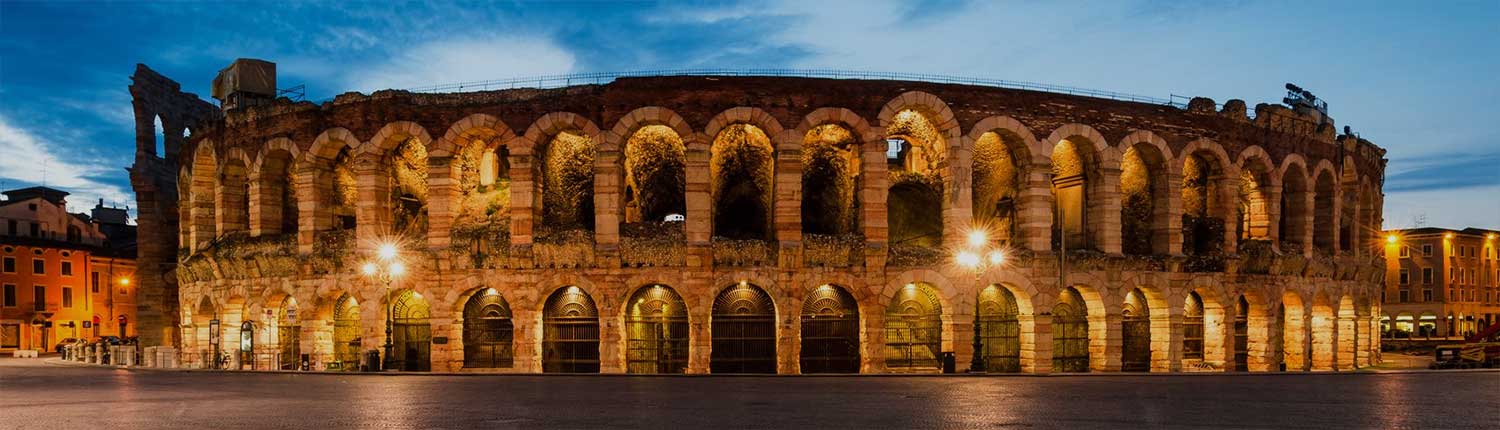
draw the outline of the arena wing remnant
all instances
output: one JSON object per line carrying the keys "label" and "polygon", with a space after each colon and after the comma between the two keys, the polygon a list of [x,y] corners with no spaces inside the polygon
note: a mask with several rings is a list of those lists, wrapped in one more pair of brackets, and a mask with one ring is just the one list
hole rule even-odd
{"label": "arena wing remnant", "polygon": [[[312,369],[357,369],[360,353],[383,347],[388,314],[395,328],[391,341],[409,370],[552,372],[936,372],[949,352],[959,371],[979,362],[990,372],[1347,370],[1378,362],[1381,196],[1385,150],[1352,134],[1339,134],[1323,110],[1261,103],[1250,117],[1245,102],[1193,99],[1186,108],[1043,92],[930,82],[786,77],[673,76],[620,78],[608,84],[443,94],[385,91],[343,94],[323,104],[243,97],[222,113],[141,65],[132,87],[138,119],[137,164],[131,169],[141,208],[142,251],[143,293],[142,317],[159,335],[148,342],[180,347],[185,364],[202,366],[231,348],[235,365],[281,368],[306,356]],[[388,291],[358,270],[382,242],[398,242],[408,270]],[[1002,263],[977,274],[953,263],[953,253],[979,229],[985,242],[1009,249]],[[161,113],[168,138],[165,152],[152,151],[152,115]],[[160,318],[147,321],[147,298],[159,301]]]}

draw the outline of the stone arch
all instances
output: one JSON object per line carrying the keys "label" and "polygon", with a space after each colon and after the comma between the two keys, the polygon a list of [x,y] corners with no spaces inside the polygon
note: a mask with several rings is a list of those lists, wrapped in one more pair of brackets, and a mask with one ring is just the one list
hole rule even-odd
{"label": "stone arch", "polygon": [[298,228],[298,209],[299,201],[297,194],[295,165],[301,156],[298,146],[288,138],[278,137],[267,142],[257,156],[251,168],[250,211],[251,235],[256,236],[270,234],[295,234]]}
{"label": "stone arch", "polygon": [[705,136],[711,139],[709,147],[709,197],[713,216],[711,226],[712,235],[733,239],[769,240],[773,238],[775,226],[774,214],[775,200],[776,157],[782,134],[781,126],[772,116],[754,108],[739,107],[727,110],[711,119],[705,129]]}
{"label": "stone arch", "polygon": [[1275,170],[1275,165],[1268,154],[1261,147],[1253,145],[1246,148],[1238,155],[1236,163],[1240,172],[1237,188],[1236,237],[1238,241],[1260,240],[1269,241],[1274,239],[1272,228],[1272,204],[1273,190],[1279,180],[1272,175]]}
{"label": "stone arch", "polygon": [[1326,160],[1320,160],[1312,172],[1312,192],[1314,197],[1313,210],[1313,245],[1316,250],[1326,254],[1332,254],[1337,250],[1338,194],[1337,175],[1334,171],[1332,164]]}
{"label": "stone arch", "polygon": [[[949,106],[937,96],[921,91],[909,91],[887,102],[878,113],[877,119],[888,135],[899,135],[908,140],[922,140],[910,149],[914,158],[901,157],[903,161],[912,160],[903,170],[919,174],[937,173],[945,179],[949,177],[943,162],[951,158],[950,147],[957,146],[961,132],[958,122]],[[904,123],[909,121],[926,122],[925,126],[917,123],[909,126],[918,128],[932,127],[929,131],[915,129],[906,132]],[[901,148],[902,153],[906,152],[909,148]],[[908,135],[913,133],[923,136]]]}
{"label": "stone arch", "polygon": [[546,373],[598,373],[601,369],[601,315],[597,303],[589,291],[593,290],[592,285],[579,285],[588,284],[585,278],[582,282],[558,284],[540,303],[541,307],[538,311],[542,321],[541,349],[542,371]]}
{"label": "stone arch", "polygon": [[[363,143],[345,128],[332,128],[325,131],[315,138],[308,151],[302,154],[296,167],[298,178],[298,201],[311,203],[300,206],[299,221],[310,223],[310,230],[315,233],[327,230],[354,229],[357,224],[356,208],[357,194],[357,179],[354,170],[354,155],[362,151]],[[311,244],[313,238],[309,237],[305,242]]]}
{"label": "stone arch", "polygon": [[[439,245],[446,239],[472,245],[494,236],[495,231],[504,230],[513,235],[524,235],[530,232],[516,232],[509,228],[516,215],[513,210],[513,174],[510,168],[520,140],[505,122],[491,115],[475,112],[453,123],[440,139],[432,143],[427,153],[427,163],[430,226],[427,234]],[[420,135],[407,125],[405,134]]]}
{"label": "stone arch", "polygon": [[1099,132],[1091,127],[1080,124],[1068,124],[1055,129],[1042,144],[1046,157],[1051,160],[1052,177],[1053,215],[1052,241],[1055,249],[1090,249],[1108,252],[1118,252],[1118,235],[1109,228],[1110,220],[1117,220],[1116,215],[1108,213],[1106,201],[1118,196],[1111,190],[1106,190],[1105,166],[1118,166],[1119,158]]}
{"label": "stone arch", "polygon": [[1313,232],[1311,227],[1314,220],[1313,207],[1313,195],[1310,190],[1306,162],[1300,154],[1291,154],[1284,158],[1278,174],[1281,178],[1282,190],[1279,225],[1280,239],[1279,245],[1282,252],[1299,253],[1312,249]]}
{"label": "stone arch", "polygon": [[936,287],[926,282],[910,282],[895,291],[885,309],[885,344],[884,353],[887,371],[906,372],[935,372],[941,369],[941,352],[945,350],[944,339],[951,343],[951,336],[944,337],[944,314],[951,311],[943,307],[941,295]]}
{"label": "stone arch", "polygon": [[1244,371],[1266,371],[1273,370],[1274,363],[1271,356],[1276,347],[1271,340],[1280,336],[1273,333],[1280,325],[1273,319],[1278,315],[1270,309],[1271,301],[1262,290],[1251,288],[1242,289],[1237,297],[1235,317],[1235,328],[1236,344],[1235,349],[1237,366],[1242,366]]}
{"label": "stone arch", "polygon": [[[884,191],[888,188],[887,167],[885,154],[888,145],[882,132],[875,129],[858,114],[846,108],[824,107],[808,113],[793,132],[791,136],[808,136],[816,127],[831,126],[841,127],[852,134],[854,146],[848,149],[849,154],[840,154],[849,157],[849,164],[857,164],[847,169],[858,179],[853,183],[851,206],[848,210],[855,226],[853,232],[863,234],[865,241],[882,242],[888,238],[887,217],[887,196]],[[807,159],[815,155],[813,150],[803,147],[805,171],[818,169],[816,161]],[[804,198],[818,191],[803,183],[799,192]],[[805,203],[800,207],[804,210],[810,206]]]}
{"label": "stone arch", "polygon": [[992,116],[979,121],[962,141],[959,158],[967,158],[970,162],[966,170],[971,180],[968,196],[960,196],[960,202],[967,198],[972,209],[972,223],[991,231],[999,241],[1014,246],[1025,247],[1021,237],[1022,214],[1036,204],[1036,199],[1023,199],[1043,169],[1035,157],[1037,142],[1031,131],[1017,120],[1006,116]]}
{"label": "stone arch", "polygon": [[1122,353],[1122,371],[1166,371],[1171,369],[1170,362],[1170,317],[1171,311],[1165,294],[1159,289],[1146,285],[1139,285],[1131,289],[1120,298],[1121,319]]}
{"label": "stone arch", "polygon": [[461,306],[453,306],[457,310],[461,310],[462,316],[460,325],[464,368],[510,368],[515,366],[515,343],[516,323],[510,302],[496,289],[489,287],[480,287],[460,296],[466,298]]}
{"label": "stone arch", "polygon": [[372,203],[359,206],[359,226],[370,226],[369,234],[361,234],[360,237],[371,237],[385,232],[414,239],[425,238],[428,231],[429,211],[429,158],[427,150],[433,143],[426,130],[414,122],[397,121],[384,125],[363,148],[363,152],[355,157],[360,160],[357,165],[361,196],[371,196]]}
{"label": "stone arch", "polygon": [[1119,142],[1115,152],[1120,153],[1120,169],[1119,194],[1121,201],[1120,228],[1122,253],[1138,255],[1171,254],[1177,248],[1173,242],[1180,233],[1173,230],[1178,224],[1173,222],[1172,216],[1175,199],[1171,192],[1174,162],[1171,151],[1164,139],[1147,130],[1139,130],[1129,134]]}
{"label": "stone arch", "polygon": [[595,186],[597,150],[601,136],[599,127],[583,116],[569,112],[553,112],[538,118],[527,130],[516,151],[523,152],[519,147],[524,145],[532,156],[532,174],[534,185],[532,218],[540,220],[537,228],[560,232],[571,230],[595,231]]}
{"label": "stone arch", "polygon": [[[654,106],[636,109],[620,118],[610,132],[606,133],[599,149],[598,171],[607,172],[608,177],[596,178],[596,184],[618,184],[615,188],[604,189],[596,188],[596,195],[610,207],[620,208],[621,212],[608,220],[618,224],[619,234],[628,240],[634,232],[653,223],[661,222],[669,214],[683,215],[685,222],[677,222],[684,233],[688,231],[685,224],[706,222],[708,208],[690,208],[687,196],[690,189],[696,192],[701,184],[689,184],[685,171],[691,166],[698,166],[696,157],[706,158],[706,151],[690,156],[689,148],[698,148],[693,131],[679,115],[668,109]],[[658,163],[639,161],[644,154],[658,154]],[[702,238],[694,236],[695,241],[707,241],[706,233]],[[706,177],[700,192],[707,192]],[[640,181],[650,182],[651,186],[641,186]],[[707,168],[707,160],[702,160],[702,168]],[[643,195],[646,190],[656,190]]]}
{"label": "stone arch", "polygon": [[846,286],[825,283],[807,290],[803,300],[793,302],[800,316],[798,353],[799,357],[799,369],[801,373],[859,373],[863,359],[863,327],[858,300]]}
{"label": "stone arch", "polygon": [[860,233],[861,217],[856,211],[859,207],[863,165],[862,141],[858,132],[840,122],[829,121],[820,123],[797,135],[802,139],[801,158],[802,177],[799,186],[802,197],[799,207],[801,230],[810,247],[825,240],[827,236],[851,235]]}
{"label": "stone arch", "polygon": [[627,373],[683,373],[687,371],[691,355],[689,324],[690,313],[686,303],[672,287],[658,284],[637,287],[626,301],[621,316],[624,321],[625,334],[622,338],[625,352],[622,356]]}
{"label": "stone arch", "polygon": [[949,106],[936,96],[918,91],[908,91],[886,103],[877,116],[886,136],[887,148],[886,167],[889,174],[886,202],[888,230],[892,251],[899,256],[910,253],[923,254],[925,250],[934,250],[956,237],[953,230],[968,218],[967,209],[960,206],[959,197],[968,186],[966,177],[963,184],[955,183],[955,150],[961,142],[961,130]]}
{"label": "stone arch", "polygon": [[1234,181],[1238,176],[1238,167],[1230,159],[1222,146],[1206,137],[1189,142],[1178,155],[1182,162],[1174,167],[1179,169],[1182,180],[1180,196],[1182,241],[1181,252],[1188,255],[1203,255],[1223,251],[1227,232],[1225,226],[1234,203],[1226,199],[1226,192],[1234,188]]}
{"label": "stone arch", "polygon": [[748,281],[740,281],[719,289],[710,308],[711,343],[709,364],[711,373],[776,373],[778,360],[777,307],[774,299],[762,288]]}

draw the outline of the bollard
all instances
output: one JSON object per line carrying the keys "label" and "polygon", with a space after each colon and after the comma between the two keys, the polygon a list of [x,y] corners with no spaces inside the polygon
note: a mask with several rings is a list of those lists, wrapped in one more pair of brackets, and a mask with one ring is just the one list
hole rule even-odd
{"label": "bollard", "polygon": [[120,359],[117,360],[121,366],[128,367],[132,367],[136,365],[135,346],[120,346]]}

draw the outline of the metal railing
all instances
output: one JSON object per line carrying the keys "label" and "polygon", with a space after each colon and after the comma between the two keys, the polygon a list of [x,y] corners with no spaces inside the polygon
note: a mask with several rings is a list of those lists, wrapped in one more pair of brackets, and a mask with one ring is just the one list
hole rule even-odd
{"label": "metal railing", "polygon": [[647,77],[712,76],[725,77],[787,77],[913,81],[947,84],[958,84],[1046,92],[1179,107],[1185,107],[1185,103],[1177,103],[1171,98],[1162,98],[1110,91],[1023,81],[968,77],[940,74],[857,71],[830,69],[794,69],[772,68],[740,69],[701,68],[697,69],[664,69],[617,72],[602,72],[547,75],[445,84],[410,88],[405,90],[418,93],[443,93],[499,90],[523,88],[548,89],[580,85],[603,85],[620,78]]}

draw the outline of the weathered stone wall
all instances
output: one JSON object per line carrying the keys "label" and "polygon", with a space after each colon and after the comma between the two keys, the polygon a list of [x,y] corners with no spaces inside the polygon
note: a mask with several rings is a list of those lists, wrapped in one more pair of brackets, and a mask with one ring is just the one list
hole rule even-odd
{"label": "weathered stone wall", "polygon": [[[232,312],[257,321],[289,295],[303,305],[302,349],[319,360],[331,360],[331,306],[345,293],[359,300],[365,350],[383,343],[384,289],[354,271],[376,244],[392,235],[389,156],[399,145],[421,145],[428,153],[428,230],[401,243],[410,272],[394,288],[415,290],[431,306],[432,369],[460,370],[463,363],[463,306],[475,292],[496,289],[513,311],[515,371],[541,371],[542,304],[558,288],[577,285],[599,304],[602,370],[621,373],[626,368],[624,303],[638,287],[670,285],[687,303],[691,341],[688,372],[706,372],[711,351],[713,302],[721,289],[744,282],[765,290],[775,302],[778,371],[799,372],[800,307],[809,291],[827,283],[846,289],[859,302],[861,371],[886,371],[885,316],[897,291],[909,284],[932,285],[941,301],[941,351],[955,352],[961,370],[972,354],[975,299],[983,285],[1002,285],[1017,298],[1022,370],[1047,373],[1052,367],[1051,310],[1063,289],[1079,290],[1089,316],[1090,369],[1120,370],[1124,298],[1139,288],[1150,312],[1151,370],[1232,369],[1236,304],[1245,297],[1250,370],[1346,369],[1371,364],[1380,349],[1368,336],[1382,272],[1370,245],[1320,251],[1311,245],[1281,250],[1281,243],[1312,244],[1314,219],[1348,220],[1350,229],[1315,229],[1335,244],[1340,230],[1358,232],[1378,226],[1384,150],[1282,107],[1261,104],[1253,121],[1236,100],[1216,112],[1211,101],[1195,100],[1190,109],[1017,90],[912,82],[776,78],[623,78],[608,85],[436,95],[383,91],[371,95],[345,94],[323,105],[285,103],[239,110],[202,124],[189,149],[174,156],[185,169],[171,176],[222,182],[236,179],[189,162],[202,154],[245,153],[254,167],[273,141],[294,144],[299,227],[295,246],[238,246],[231,235],[238,215],[213,217],[220,225],[186,224],[184,237],[216,236],[216,241],[191,240],[179,271],[184,339],[207,339],[198,321]],[[987,133],[1002,133],[1016,169],[1005,193],[1015,197],[1015,226],[1006,238],[1015,249],[1004,266],[976,274],[952,266],[942,246],[918,255],[891,252],[887,197],[896,172],[887,172],[886,131],[900,116],[921,115],[932,128],[904,132],[924,140],[922,169],[942,196],[933,207],[900,209],[940,212],[943,247],[955,246],[971,225],[974,197],[974,145]],[[768,171],[771,239],[712,241],[716,181],[751,181],[748,177],[714,178],[711,157],[717,136],[736,125],[752,126],[769,138],[774,152]],[[848,130],[855,147],[853,250],[842,240],[804,239],[801,221],[803,147],[810,129],[831,124]],[[538,241],[534,232],[548,225],[539,179],[547,176],[541,146],[564,131],[590,140],[594,147],[593,213],[592,240]],[[626,141],[651,125],[682,140],[685,221],[628,226],[627,197],[640,198],[627,180]],[[504,219],[490,221],[503,234],[463,233],[451,223],[460,190],[452,161],[476,135],[506,151],[510,189]],[[1052,151],[1064,143],[1080,152],[1082,226],[1088,247],[1070,251],[1064,272],[1053,250]],[[1185,258],[1182,251],[1183,168],[1188,155],[1213,165],[1193,188],[1207,200],[1205,214],[1224,224],[1222,252]],[[333,159],[343,148],[352,153],[358,198],[353,239],[330,243]],[[1183,311],[1189,291],[1204,297],[1205,358],[1182,360]],[[1232,212],[1246,206],[1259,233],[1242,245]],[[1240,172],[1254,172],[1258,198],[1244,205]],[[1122,203],[1121,186],[1149,188],[1148,202]],[[1143,165],[1122,182],[1122,159],[1129,150]],[[252,192],[251,213],[280,197]],[[1122,212],[1140,207],[1135,217],[1141,224],[1122,229]],[[1147,234],[1150,242],[1126,256],[1125,244]],[[1283,192],[1297,200],[1298,211],[1282,213]],[[1296,218],[1297,231],[1279,234],[1282,217]],[[216,183],[213,192],[234,195],[240,184]],[[1328,176],[1347,186],[1310,188]],[[268,328],[257,342],[275,342]],[[270,226],[250,225],[264,237]],[[1325,198],[1316,193],[1361,193]]]}

